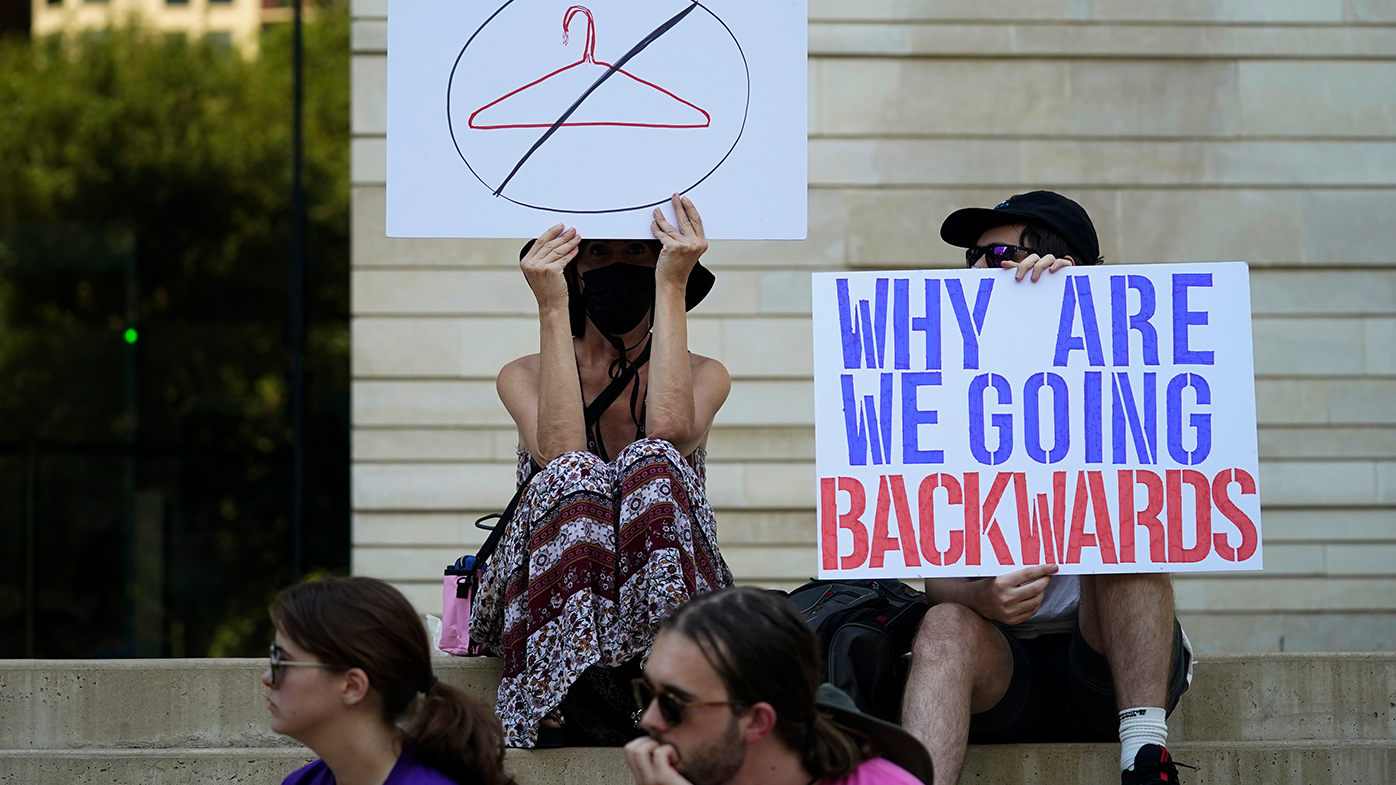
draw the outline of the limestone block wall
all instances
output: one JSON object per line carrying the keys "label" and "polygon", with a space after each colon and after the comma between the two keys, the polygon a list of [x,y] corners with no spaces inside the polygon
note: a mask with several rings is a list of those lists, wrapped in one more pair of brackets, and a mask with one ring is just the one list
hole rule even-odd
{"label": "limestone block wall", "polygon": [[[1097,223],[1108,263],[1245,259],[1251,262],[1266,570],[1229,576],[1179,577],[1179,612],[1201,651],[1396,650],[1396,245],[1389,228],[1396,216],[1396,6],[1384,0],[1041,0],[809,0],[809,240],[783,243],[720,242],[704,260],[718,275],[717,288],[692,318],[692,349],[720,358],[733,373],[733,392],[711,436],[709,486],[719,517],[723,551],[741,581],[775,587],[797,586],[815,570],[809,272],[819,270],[954,267],[962,257],[938,239],[939,222],[952,210],[1044,186],[1083,202]],[[353,571],[391,579],[428,612],[440,610],[440,568],[483,539],[470,522],[507,501],[512,485],[515,433],[493,390],[493,375],[504,361],[537,349],[532,299],[516,269],[517,241],[392,240],[384,238],[387,0],[355,0],[353,46]]]}

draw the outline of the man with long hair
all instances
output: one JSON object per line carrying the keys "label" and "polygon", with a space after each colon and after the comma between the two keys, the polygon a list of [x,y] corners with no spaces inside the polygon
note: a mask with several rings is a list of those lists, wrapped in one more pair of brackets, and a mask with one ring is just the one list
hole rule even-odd
{"label": "man with long hair", "polygon": [[639,727],[647,734],[626,745],[627,760],[637,785],[814,785],[932,785],[931,759],[923,746],[902,729],[859,712],[850,698],[829,685],[819,686],[820,662],[815,635],[789,602],[777,594],[750,587],[738,587],[703,595],[689,601],[663,622],[634,693],[641,712]]}

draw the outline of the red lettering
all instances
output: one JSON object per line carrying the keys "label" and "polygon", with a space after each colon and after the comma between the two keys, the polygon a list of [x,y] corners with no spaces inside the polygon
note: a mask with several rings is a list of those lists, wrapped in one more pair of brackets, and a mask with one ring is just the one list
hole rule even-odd
{"label": "red lettering", "polygon": [[965,524],[964,535],[966,564],[976,566],[981,564],[981,523],[980,516],[981,512],[979,490],[979,474],[974,472],[964,474]]}
{"label": "red lettering", "polygon": [[[1166,563],[1164,527],[1158,516],[1163,511],[1165,494],[1163,480],[1154,472],[1146,470],[1123,470],[1118,473],[1119,505],[1121,512],[1120,537],[1120,562],[1125,563],[1135,563],[1135,526],[1143,526],[1147,529],[1150,561],[1155,564]],[[1144,511],[1135,510],[1135,483],[1144,485],[1146,489],[1146,505]]]}
{"label": "red lettering", "polygon": [[[1046,494],[1037,494],[1027,530],[1022,532],[1022,549],[1024,564],[1038,564],[1039,546],[1046,564],[1058,564],[1065,555],[1066,526],[1065,521],[1066,485],[1065,472],[1053,472],[1053,498],[1050,503]],[[1024,504],[1025,488],[1019,495],[1020,509]],[[1020,514],[1020,528],[1023,519]]]}
{"label": "red lettering", "polygon": [[[1210,486],[1206,476],[1194,470],[1168,470],[1166,474],[1167,491],[1168,559],[1170,563],[1193,563],[1201,561],[1208,555],[1212,547]],[[1193,486],[1195,516],[1196,544],[1190,548],[1183,547],[1182,488],[1183,483]]]}
{"label": "red lettering", "polygon": [[[1071,564],[1080,563],[1081,550],[1085,547],[1097,547],[1100,551],[1102,562],[1106,564],[1118,564],[1102,474],[1098,472],[1079,472],[1074,496],[1071,526],[1067,544],[1065,563]],[[1085,528],[1086,511],[1088,500],[1091,506],[1095,526],[1093,532],[1087,532]]]}
{"label": "red lettering", "polygon": [[1021,559],[1024,565],[1035,565],[1040,563],[1040,557],[1045,555],[1046,563],[1055,564],[1055,552],[1052,544],[1051,523],[1048,511],[1048,502],[1045,494],[1038,494],[1036,508],[1029,504],[1028,499],[1025,474],[1018,473],[1014,475],[1015,496],[1017,501]]}
{"label": "red lettering", "polygon": [[[922,554],[930,564],[938,566],[950,565],[958,562],[964,552],[964,530],[951,530],[948,534],[949,543],[946,551],[942,552],[937,549],[935,541],[934,506],[934,492],[937,487],[945,487],[949,504],[959,505],[964,503],[960,483],[954,475],[946,474],[932,474],[923,479],[918,490],[918,505],[920,529],[920,549]],[[970,515],[967,509],[966,516]]]}
{"label": "red lettering", "polygon": [[1222,532],[1213,533],[1214,548],[1221,557],[1229,561],[1246,561],[1254,555],[1259,542],[1258,534],[1253,521],[1229,499],[1229,485],[1233,481],[1239,484],[1243,495],[1252,495],[1257,493],[1257,486],[1254,478],[1242,469],[1232,469],[1219,472],[1211,484],[1212,498],[1217,510],[1229,521],[1237,527],[1241,537],[1241,545],[1233,549],[1229,543],[1227,535]]}
{"label": "red lettering", "polygon": [[820,567],[824,570],[838,569],[837,512],[836,479],[832,478],[820,478],[820,534],[822,562]]}
{"label": "red lettering", "polygon": [[1016,565],[1001,528],[995,517],[996,509],[1004,494],[1013,475],[1010,473],[1002,472],[997,474],[986,498],[980,520],[983,525],[983,533],[989,540],[999,565]]}
{"label": "red lettering", "polygon": [[853,538],[853,549],[850,555],[840,557],[840,568],[845,570],[862,566],[869,554],[868,531],[861,518],[866,506],[865,491],[860,481],[855,478],[841,477],[838,483],[838,489],[849,493],[851,502],[849,511],[839,515],[838,526],[851,531]]}
{"label": "red lettering", "polygon": [[891,537],[889,531],[889,514],[891,505],[888,490],[888,478],[884,476],[879,479],[879,488],[875,511],[875,517],[871,545],[871,558],[868,566],[875,568],[883,568],[885,553],[889,550],[901,550],[901,545],[897,538]]}
{"label": "red lettering", "polygon": [[917,540],[914,523],[910,510],[904,479],[901,475],[889,476],[891,496],[897,521],[902,553],[906,566],[911,567],[919,567],[921,563],[917,548],[915,544]]}
{"label": "red lettering", "polygon": [[1111,519],[1104,487],[1102,473],[1098,471],[1087,472],[1091,500],[1094,513],[1096,535],[1098,539],[1103,563],[1110,564],[1118,563],[1115,547]]}
{"label": "red lettering", "polygon": [[[836,486],[834,478],[822,478],[820,484],[820,504],[822,567],[826,570],[855,568],[861,566],[869,555],[868,531],[861,518],[866,506],[865,490],[857,478],[839,477]],[[853,538],[853,549],[851,555],[840,557],[837,532],[838,528],[849,529]],[[836,489],[848,493],[850,498],[850,509],[844,513],[838,513]]]}
{"label": "red lettering", "polygon": [[1053,495],[1051,520],[1053,537],[1055,542],[1055,550],[1058,560],[1062,559],[1066,551],[1065,545],[1067,530],[1065,514],[1066,502],[1066,472],[1053,472]]}

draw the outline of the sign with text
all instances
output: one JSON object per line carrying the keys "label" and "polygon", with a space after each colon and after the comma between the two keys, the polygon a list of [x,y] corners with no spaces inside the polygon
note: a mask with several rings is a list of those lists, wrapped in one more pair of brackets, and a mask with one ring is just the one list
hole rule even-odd
{"label": "sign with text", "polygon": [[996,575],[1034,564],[1058,563],[1065,574],[1253,570],[1262,568],[1260,507],[1248,268],[1244,262],[1067,268],[1033,283],[1005,270],[821,273],[813,275],[813,303],[819,577],[934,577]]}

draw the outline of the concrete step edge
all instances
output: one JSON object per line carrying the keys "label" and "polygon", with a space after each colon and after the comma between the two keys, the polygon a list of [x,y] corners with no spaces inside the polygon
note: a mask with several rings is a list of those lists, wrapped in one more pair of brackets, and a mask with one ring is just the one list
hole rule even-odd
{"label": "concrete step edge", "polygon": [[[143,748],[135,749],[91,748],[69,749],[0,749],[0,758],[37,757],[64,758],[168,758],[184,756],[201,757],[225,757],[314,758],[313,753],[302,747],[256,747],[252,748]],[[1185,753],[1244,752],[1275,750],[1319,751],[1345,749],[1396,749],[1396,739],[1322,739],[1297,741],[1219,741],[1170,743],[1168,749],[1178,758]],[[1119,745],[1111,743],[1030,743],[999,745],[972,745],[971,750],[1017,752],[1035,750],[1048,750],[1086,754],[1107,752],[1114,755]],[[623,760],[620,748],[574,747],[544,750],[507,749],[506,759],[608,758]]]}
{"label": "concrete step edge", "polygon": [[[131,670],[160,669],[175,667],[193,669],[242,669],[252,666],[265,666],[266,658],[146,658],[142,659],[0,659],[0,669],[30,670],[81,669]],[[1396,663],[1396,652],[1267,652],[1263,653],[1202,653],[1195,656],[1199,667],[1215,663],[1255,663],[1331,661],[1360,661]],[[433,657],[433,667],[448,668],[499,670],[503,664],[499,658],[489,656],[473,657]]]}

